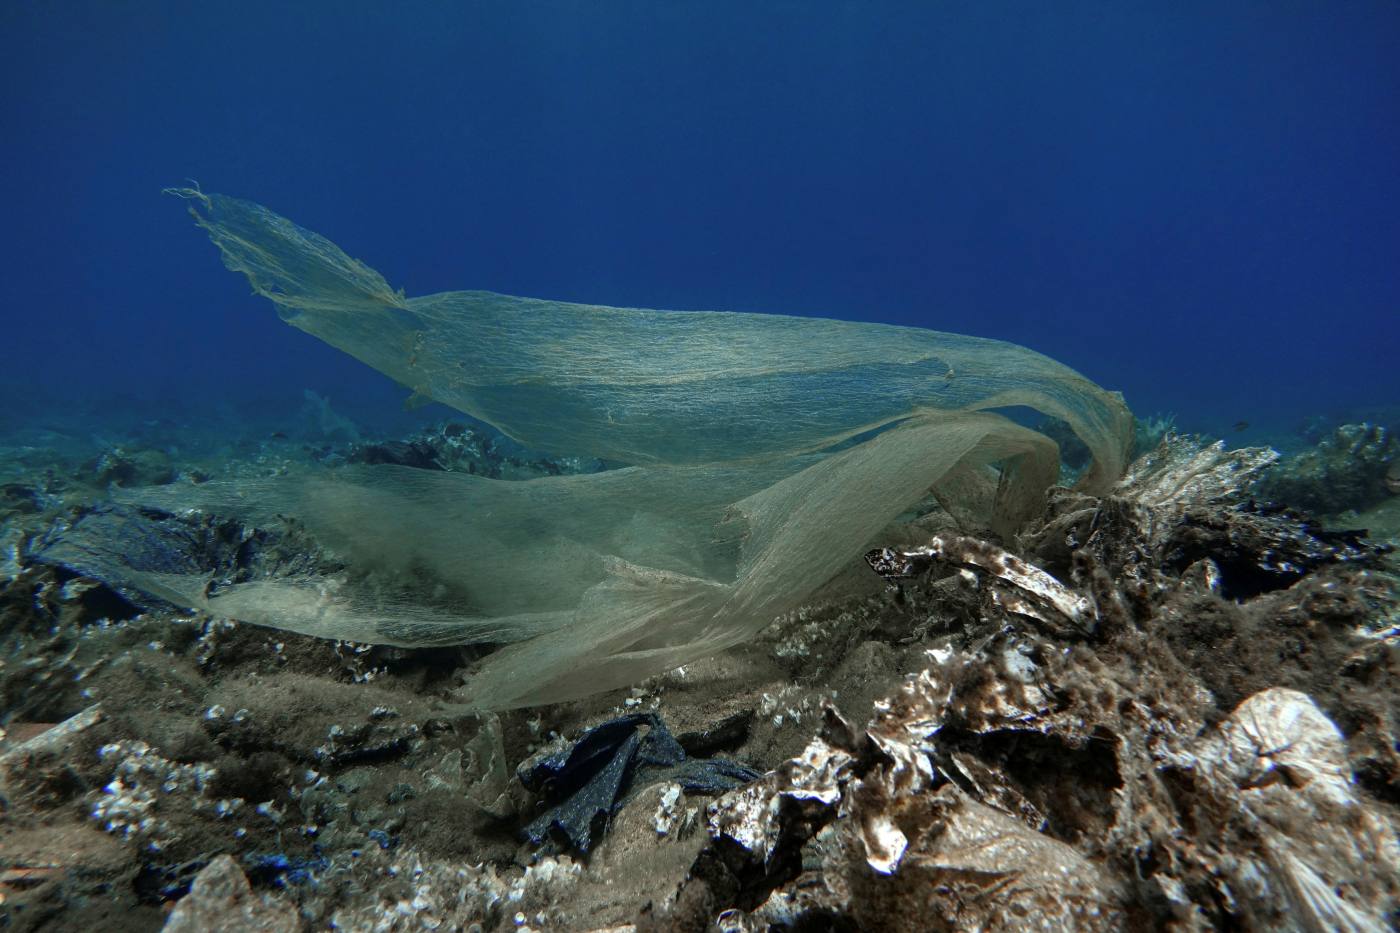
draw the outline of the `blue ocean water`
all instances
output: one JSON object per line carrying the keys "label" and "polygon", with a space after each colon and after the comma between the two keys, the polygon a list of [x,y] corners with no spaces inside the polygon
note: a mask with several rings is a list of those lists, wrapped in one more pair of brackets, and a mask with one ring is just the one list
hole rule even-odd
{"label": "blue ocean water", "polygon": [[908,324],[1015,341],[1059,359],[1125,396],[1138,414],[1171,413],[1188,430],[1278,432],[1311,415],[1360,416],[1400,406],[1400,9],[1393,3],[1055,3],[798,2],[181,3],[148,1],[0,5],[0,198],[5,217],[0,294],[2,420],[25,421],[64,411],[259,412],[273,422],[296,415],[309,389],[359,420],[397,419],[404,392],[364,366],[286,325],[220,261],[165,187],[193,177],[207,189],[256,200],[337,242],[412,295],[462,288],[625,306],[762,311]]}

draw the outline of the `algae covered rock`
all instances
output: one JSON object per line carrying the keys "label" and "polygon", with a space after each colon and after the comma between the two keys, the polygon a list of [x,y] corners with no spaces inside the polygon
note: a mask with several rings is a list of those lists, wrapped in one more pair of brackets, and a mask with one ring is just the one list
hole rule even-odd
{"label": "algae covered rock", "polygon": [[1335,515],[1349,510],[1362,511],[1400,493],[1400,439],[1383,427],[1367,423],[1342,425],[1314,447],[1286,459],[1268,473],[1257,490],[1261,496],[1324,515]]}
{"label": "algae covered rock", "polygon": [[100,455],[89,465],[93,479],[100,486],[131,487],[168,484],[175,480],[176,474],[171,458],[165,451],[145,448],[129,450],[120,447],[107,450]]}

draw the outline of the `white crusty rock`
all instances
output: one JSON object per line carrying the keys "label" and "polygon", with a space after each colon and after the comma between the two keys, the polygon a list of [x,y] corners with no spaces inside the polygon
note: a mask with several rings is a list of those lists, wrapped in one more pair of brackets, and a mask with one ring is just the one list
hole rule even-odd
{"label": "white crusty rock", "polygon": [[1217,853],[1233,894],[1248,904],[1249,912],[1275,930],[1390,930],[1387,920],[1400,904],[1400,846],[1393,830],[1371,802],[1360,796],[1347,768],[1344,739],[1337,727],[1303,692],[1271,687],[1244,700],[1214,735],[1204,738],[1194,752],[1194,767],[1203,787],[1222,805],[1233,807],[1245,838],[1257,840],[1252,848],[1237,847]]}
{"label": "white crusty rock", "polygon": [[176,904],[163,928],[163,933],[296,933],[302,929],[297,913],[291,906],[254,894],[246,877],[230,855],[219,855],[198,873],[188,894]]}
{"label": "white crusty rock", "polygon": [[1193,437],[1168,434],[1155,449],[1133,462],[1113,490],[1113,495],[1154,509],[1179,511],[1189,506],[1233,502],[1244,496],[1263,470],[1277,461],[1280,455],[1271,448],[1245,448],[1226,450],[1223,440],[1205,445]]}

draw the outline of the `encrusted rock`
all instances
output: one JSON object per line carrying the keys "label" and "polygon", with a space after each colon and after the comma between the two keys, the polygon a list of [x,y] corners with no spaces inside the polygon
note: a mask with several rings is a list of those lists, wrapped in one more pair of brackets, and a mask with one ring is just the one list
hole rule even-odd
{"label": "encrusted rock", "polygon": [[1386,930],[1400,905],[1400,847],[1392,827],[1375,805],[1359,794],[1347,767],[1345,743],[1341,732],[1304,693],[1274,687],[1247,698],[1221,726],[1170,765],[1182,787],[1183,808],[1198,827],[1216,825],[1215,812],[1235,813],[1218,836],[1201,834],[1195,854],[1206,871],[1219,876],[1220,895],[1237,899],[1236,910],[1251,916],[1259,927],[1278,929]]}
{"label": "encrusted rock", "polygon": [[998,547],[969,537],[938,533],[920,548],[878,548],[867,553],[865,559],[875,572],[890,581],[916,576],[938,562],[979,571],[989,575],[995,585],[988,590],[992,603],[1004,611],[1031,619],[1053,630],[1072,632],[1091,632],[1097,621],[1094,606],[1090,600],[1066,587],[1047,572]]}
{"label": "encrusted rock", "polygon": [[1364,510],[1400,492],[1400,473],[1395,469],[1400,460],[1400,439],[1383,427],[1367,423],[1342,425],[1311,449],[1289,458],[1270,471],[1260,486],[1260,494],[1291,506],[1327,515],[1333,515],[1349,510]]}
{"label": "encrusted rock", "polygon": [[1114,489],[1113,495],[1157,510],[1176,511],[1192,506],[1238,502],[1246,496],[1251,485],[1262,472],[1278,460],[1280,454],[1268,448],[1244,448],[1226,451],[1223,440],[1206,445],[1188,436],[1168,434],[1155,449],[1132,463]]}
{"label": "encrusted rock", "polygon": [[[1171,921],[1195,929],[1247,921],[1277,929],[1384,929],[1400,900],[1400,846],[1381,811],[1352,783],[1342,734],[1304,693],[1275,687],[1250,697],[1217,729],[1198,738],[1202,698],[1189,687],[1148,707],[1111,682],[1094,695],[1091,676],[1055,659],[1031,673],[1008,663],[969,679],[978,657],[956,655],[908,680],[858,736],[831,710],[823,735],[764,780],[721,797],[710,808],[711,857],[696,866],[708,885],[725,889],[716,865],[727,867],[731,907],[716,920],[722,929],[757,930],[779,925],[847,923],[861,929],[895,929],[917,916],[925,929],[1113,930]],[[1105,859],[1134,861],[1130,884]],[[1046,702],[1026,704],[1025,685]],[[1056,785],[1055,771],[1072,783]]]}
{"label": "encrusted rock", "polygon": [[176,904],[163,928],[164,933],[297,933],[302,927],[294,907],[254,894],[246,877],[230,855],[219,855],[196,875],[189,894]]}
{"label": "encrusted rock", "polygon": [[[724,796],[711,807],[710,830],[717,842],[742,848],[777,885],[747,913],[733,909],[720,919],[721,928],[745,930],[839,916],[863,929],[893,929],[918,916],[928,929],[1003,928],[1024,924],[1054,929],[1114,929],[1123,923],[1122,895],[1098,868],[1072,847],[1031,829],[1014,816],[978,802],[939,773],[933,762],[954,691],[951,681],[930,670],[911,678],[897,695],[877,705],[875,718],[859,737],[831,710],[826,730],[803,753],[758,784]],[[810,853],[799,866],[783,855],[801,846]]]}
{"label": "encrusted rock", "polygon": [[1053,491],[1045,520],[1021,538],[1022,549],[1055,577],[1089,590],[1102,615],[1132,611],[1184,582],[1236,600],[1287,587],[1317,568],[1340,563],[1368,563],[1379,553],[1356,532],[1324,530],[1307,517],[1281,508],[1256,506],[1249,495],[1278,454],[1264,447],[1226,451],[1220,441],[1207,446],[1190,437],[1168,436],[1157,449],[1135,462],[1110,496],[1100,499],[1065,490]]}
{"label": "encrusted rock", "polygon": [[481,726],[478,732],[466,745],[464,750],[466,757],[459,767],[466,782],[465,795],[468,802],[484,813],[494,818],[505,819],[516,814],[517,804],[511,793],[510,775],[507,768],[499,717],[492,713],[485,713],[481,715]]}

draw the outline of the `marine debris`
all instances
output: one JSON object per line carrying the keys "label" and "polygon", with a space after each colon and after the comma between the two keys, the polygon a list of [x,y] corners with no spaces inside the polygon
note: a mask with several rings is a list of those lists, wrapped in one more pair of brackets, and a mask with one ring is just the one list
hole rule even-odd
{"label": "marine debris", "polygon": [[716,794],[758,779],[760,773],[739,763],[720,758],[708,759],[690,758],[655,713],[641,713],[621,717],[587,729],[572,745],[545,748],[517,767],[518,780],[530,792],[542,795],[547,809],[523,828],[523,835],[536,846],[554,839],[574,850],[586,853],[601,835],[610,817],[629,795],[647,785],[663,781],[672,782],[687,794]]}
{"label": "marine debris", "polygon": [[[140,504],[178,514],[193,509],[265,527],[278,516],[293,516],[346,563],[348,574],[234,582],[211,589],[202,575],[130,571],[129,585],[150,587],[192,609],[317,636],[393,645],[505,644],[464,681],[456,697],[462,708],[502,709],[574,699],[637,681],[748,640],[845,569],[878,534],[933,489],[1007,537],[1036,516],[1060,471],[1053,441],[997,412],[1027,407],[1065,423],[1093,457],[1076,486],[1101,493],[1121,474],[1132,443],[1133,421],[1121,398],[1040,354],[1012,344],[906,327],[774,315],[620,309],[466,291],[409,298],[328,241],[253,203],[190,189],[178,190],[229,266],[276,305],[281,319],[358,358],[423,398],[451,406],[533,450],[586,457],[618,468],[517,482],[441,470],[432,450],[371,444],[360,449],[362,466],[292,472],[260,483],[206,483],[146,489]],[[527,587],[519,584],[523,568],[544,568]]]}

